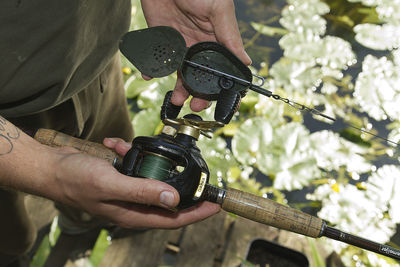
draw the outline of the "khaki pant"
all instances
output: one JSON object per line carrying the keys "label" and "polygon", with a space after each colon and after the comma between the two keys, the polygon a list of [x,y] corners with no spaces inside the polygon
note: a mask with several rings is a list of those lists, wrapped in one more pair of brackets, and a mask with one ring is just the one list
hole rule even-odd
{"label": "khaki pant", "polygon": [[[123,84],[119,55],[116,55],[100,76],[93,81],[87,88],[71,99],[47,111],[37,114],[24,117],[8,119],[22,129],[50,128],[81,138],[101,143],[104,137],[119,137],[129,142],[133,139],[133,130],[129,118]],[[36,230],[28,217],[24,204],[24,198],[22,193],[13,191],[0,190],[0,267],[1,265],[1,254],[16,255],[20,255],[28,251],[35,240]]]}

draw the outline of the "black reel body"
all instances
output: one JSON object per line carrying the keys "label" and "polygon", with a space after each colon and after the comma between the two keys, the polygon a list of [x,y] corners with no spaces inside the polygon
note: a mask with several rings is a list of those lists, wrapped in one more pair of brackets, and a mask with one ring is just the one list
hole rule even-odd
{"label": "black reel body", "polygon": [[192,206],[198,202],[200,197],[209,178],[209,171],[206,163],[202,157],[200,151],[195,143],[195,138],[179,132],[175,137],[164,133],[157,136],[151,137],[140,136],[134,139],[131,148],[125,156],[123,161],[123,165],[120,171],[126,175],[134,177],[153,178],[167,183],[174,187],[180,194],[180,202],[177,208],[182,209]]}
{"label": "black reel body", "polygon": [[[245,96],[247,90],[252,80],[252,74],[249,68],[244,64],[229,50],[221,44],[214,42],[200,42],[188,48],[181,34],[173,28],[164,26],[159,26],[126,33],[121,40],[120,47],[121,52],[127,57],[130,62],[138,68],[141,73],[151,77],[161,77],[166,76],[178,70],[183,81],[184,86],[190,94],[196,97],[211,101],[216,100],[217,104],[214,119],[227,125],[239,107],[241,97]],[[216,72],[210,70],[218,70],[224,75],[220,75]],[[229,76],[236,77],[231,79]]]}

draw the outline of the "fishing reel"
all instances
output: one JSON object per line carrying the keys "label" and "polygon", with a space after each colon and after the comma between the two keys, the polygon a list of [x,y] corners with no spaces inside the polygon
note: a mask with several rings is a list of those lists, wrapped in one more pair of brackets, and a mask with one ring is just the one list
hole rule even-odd
{"label": "fishing reel", "polygon": [[217,122],[203,121],[201,117],[192,113],[181,118],[176,119],[164,118],[163,121],[165,125],[160,134],[152,137],[148,136],[142,136],[138,137],[133,140],[132,147],[124,157],[120,172],[129,176],[156,179],[167,183],[175,188],[178,192],[180,196],[180,202],[177,208],[182,209],[192,206],[198,202],[202,194],[209,179],[209,172],[207,164],[203,158],[199,149],[195,144],[201,134],[208,136],[208,132],[214,128],[221,127],[223,124]]}

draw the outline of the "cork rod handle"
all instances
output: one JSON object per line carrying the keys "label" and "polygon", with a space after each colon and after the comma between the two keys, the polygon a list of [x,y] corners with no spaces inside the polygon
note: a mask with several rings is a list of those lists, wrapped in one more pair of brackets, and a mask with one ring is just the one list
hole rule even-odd
{"label": "cork rod handle", "polygon": [[34,139],[43,144],[54,147],[72,147],[79,150],[84,153],[103,159],[109,162],[115,166],[119,166],[122,162],[122,157],[112,150],[108,148],[101,144],[80,139],[49,129],[39,129],[34,136]]}
{"label": "cork rod handle", "polygon": [[274,201],[241,191],[230,188],[226,190],[226,194],[222,204],[222,208],[227,211],[257,222],[304,235],[315,238],[320,237],[323,230],[324,222],[319,218],[310,215],[289,207],[285,206]]}

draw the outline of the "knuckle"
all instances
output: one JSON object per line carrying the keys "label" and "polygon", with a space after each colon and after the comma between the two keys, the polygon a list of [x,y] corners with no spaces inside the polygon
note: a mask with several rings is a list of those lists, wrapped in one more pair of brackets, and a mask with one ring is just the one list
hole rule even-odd
{"label": "knuckle", "polygon": [[149,204],[148,195],[149,195],[149,191],[145,183],[142,184],[132,189],[131,194],[132,200],[137,203],[145,204]]}
{"label": "knuckle", "polygon": [[117,221],[114,221],[114,225],[115,224],[120,227],[123,228],[127,229],[134,228],[131,224],[125,221],[121,220]]}

